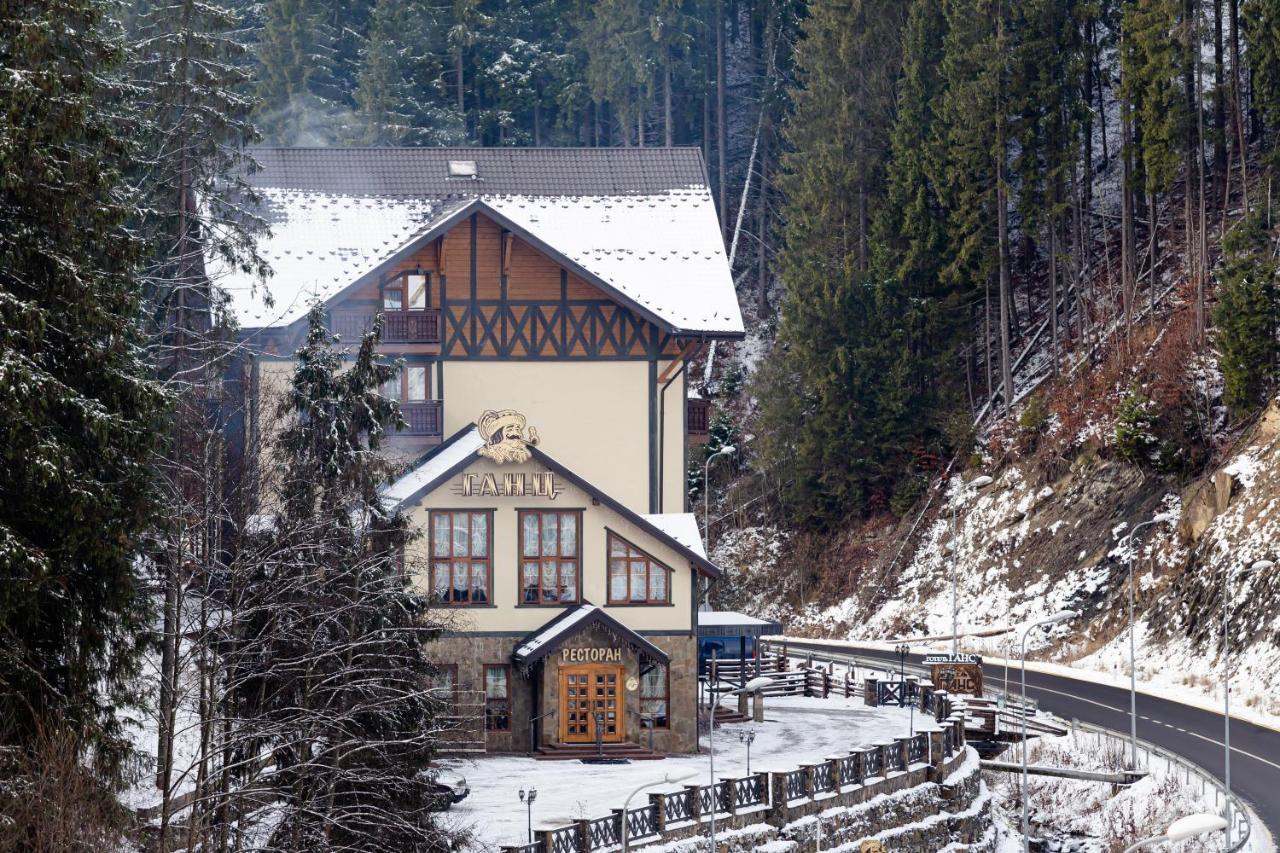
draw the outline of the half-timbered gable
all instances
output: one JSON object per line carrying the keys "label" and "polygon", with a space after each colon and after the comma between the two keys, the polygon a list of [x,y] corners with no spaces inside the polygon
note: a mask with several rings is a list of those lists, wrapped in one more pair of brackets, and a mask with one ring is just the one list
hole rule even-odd
{"label": "half-timbered gable", "polygon": [[211,259],[207,266],[249,344],[260,354],[250,386],[260,390],[259,413],[274,409],[267,400],[287,374],[311,304],[324,303],[332,330],[352,343],[382,314],[382,352],[404,363],[400,379],[385,390],[399,399],[409,427],[389,441],[390,450],[410,459],[466,424],[495,400],[534,414],[568,437],[570,461],[629,502],[655,513],[684,510],[687,444],[706,433],[705,406],[695,402],[690,422],[687,361],[711,340],[741,338],[743,327],[700,154],[692,149],[256,149],[262,169],[249,176],[271,230],[259,247],[274,273],[264,281]]}

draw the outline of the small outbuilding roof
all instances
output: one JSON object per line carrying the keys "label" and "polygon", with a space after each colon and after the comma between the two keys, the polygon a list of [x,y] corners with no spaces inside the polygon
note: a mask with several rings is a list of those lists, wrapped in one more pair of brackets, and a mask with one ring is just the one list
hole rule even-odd
{"label": "small outbuilding roof", "polygon": [[511,659],[518,665],[527,668],[541,659],[570,638],[593,626],[598,626],[650,659],[666,665],[669,661],[668,655],[658,647],[593,604],[585,602],[580,605],[562,612],[542,627],[523,638],[517,645]]}
{"label": "small outbuilding roof", "polygon": [[698,637],[728,637],[747,636],[756,637],[782,634],[782,627],[779,622],[762,619],[731,611],[699,611],[697,615],[698,619]]}

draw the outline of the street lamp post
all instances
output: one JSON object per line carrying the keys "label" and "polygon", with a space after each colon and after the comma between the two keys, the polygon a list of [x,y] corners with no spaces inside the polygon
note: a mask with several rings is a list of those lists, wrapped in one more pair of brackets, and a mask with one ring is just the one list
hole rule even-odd
{"label": "street lamp post", "polygon": [[[956,510],[953,502],[951,510],[951,549],[952,559],[950,569],[951,580],[952,618],[952,653],[953,657],[958,655],[958,578],[956,568],[958,550],[955,546],[956,528]],[[993,478],[987,475],[981,475],[966,484],[962,481],[959,491],[959,497],[966,499],[969,493],[977,489],[983,488],[993,482]]]}
{"label": "street lamp post", "polygon": [[[905,679],[905,662],[910,653],[910,647],[905,642],[896,646],[896,652],[900,659],[900,704],[908,704],[908,692],[907,683]],[[910,712],[909,737],[914,735],[914,701],[909,703]]]}
{"label": "street lamp post", "polygon": [[736,445],[725,445],[707,457],[704,466],[704,479],[703,483],[704,501],[704,538],[708,540],[706,544],[708,552],[710,550],[709,531],[710,527],[709,504],[709,493],[710,489],[709,476],[709,468],[712,461],[717,458],[730,456],[736,453]]}
{"label": "street lamp post", "polygon": [[709,824],[710,840],[710,850],[716,851],[715,832],[715,814],[717,805],[715,791],[716,782],[714,764],[714,736],[715,728],[714,715],[721,701],[727,696],[756,693],[772,683],[772,679],[764,675],[750,680],[745,685],[733,690],[718,694],[714,698],[710,711],[710,722],[708,742],[710,763],[711,803],[711,812]]}
{"label": "street lamp post", "polygon": [[1256,560],[1251,565],[1232,568],[1224,566],[1222,623],[1223,629],[1223,653],[1224,671],[1223,675],[1224,717],[1224,787],[1226,848],[1230,849],[1232,830],[1231,779],[1230,714],[1230,696],[1229,683],[1231,675],[1230,652],[1230,592],[1231,582],[1234,577],[1268,569],[1275,565],[1272,560]]}
{"label": "street lamp post", "polygon": [[1024,853],[1030,853],[1030,838],[1028,784],[1028,744],[1026,678],[1026,641],[1031,631],[1037,628],[1053,626],[1074,619],[1078,614],[1072,610],[1063,610],[1030,626],[1024,631],[1021,642],[1022,730],[1022,754],[1021,821]]}
{"label": "street lamp post", "polygon": [[663,779],[649,781],[639,786],[630,793],[624,802],[620,818],[621,825],[620,830],[620,840],[622,853],[627,853],[629,846],[629,827],[628,820],[629,804],[634,797],[645,789],[665,784],[671,784],[689,779],[696,775],[696,771],[688,771],[674,776],[669,773],[665,775]]}
{"label": "street lamp post", "polygon": [[537,789],[531,786],[527,791],[521,787],[519,794],[520,801],[526,805],[527,811],[527,829],[528,843],[532,844],[531,813],[532,806],[537,796]]}
{"label": "street lamp post", "polygon": [[1135,597],[1134,556],[1132,548],[1133,541],[1138,531],[1147,526],[1174,520],[1178,517],[1172,511],[1156,515],[1151,519],[1135,526],[1124,540],[1124,550],[1128,567],[1129,592],[1128,599],[1128,634],[1130,665],[1130,701],[1131,731],[1130,769],[1137,769],[1137,725],[1136,702],[1136,655],[1135,630]]}
{"label": "street lamp post", "polygon": [[756,737],[756,731],[753,729],[739,733],[739,738],[740,742],[745,744],[746,748],[746,773],[750,776],[750,762],[751,746]]}
{"label": "street lamp post", "polygon": [[1133,853],[1160,843],[1180,841],[1226,829],[1228,824],[1222,816],[1199,813],[1185,816],[1171,823],[1163,835],[1142,840],[1127,848],[1123,853]]}

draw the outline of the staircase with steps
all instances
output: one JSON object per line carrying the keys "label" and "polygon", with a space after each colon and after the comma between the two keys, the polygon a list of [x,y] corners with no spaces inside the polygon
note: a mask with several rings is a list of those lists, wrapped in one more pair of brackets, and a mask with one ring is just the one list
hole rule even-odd
{"label": "staircase with steps", "polygon": [[638,744],[629,741],[618,743],[605,743],[600,751],[594,743],[574,744],[545,744],[534,753],[535,758],[541,760],[577,760],[594,758],[600,755],[607,759],[650,760],[659,760],[665,758],[662,754],[653,752]]}
{"label": "staircase with steps", "polygon": [[714,722],[717,727],[727,724],[748,722],[750,718],[734,709],[721,706],[716,709]]}

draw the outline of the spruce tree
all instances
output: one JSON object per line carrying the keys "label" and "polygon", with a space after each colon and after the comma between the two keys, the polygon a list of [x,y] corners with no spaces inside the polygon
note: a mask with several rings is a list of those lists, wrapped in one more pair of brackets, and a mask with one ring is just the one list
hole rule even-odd
{"label": "spruce tree", "polygon": [[0,9],[0,105],[0,388],[0,578],[0,744],[29,744],[45,726],[63,724],[82,748],[98,748],[97,770],[108,771],[121,754],[116,707],[129,700],[140,634],[148,616],[135,564],[141,534],[151,522],[155,496],[148,467],[163,393],[147,379],[136,318],[139,305],[134,279],[141,246],[124,228],[134,212],[133,197],[122,183],[121,167],[129,162],[131,127],[122,123],[120,88],[112,82],[122,56],[120,34],[98,3],[80,0],[51,3],[16,0]]}
{"label": "spruce tree", "polygon": [[1278,347],[1276,338],[1277,294],[1277,266],[1273,256],[1263,214],[1255,210],[1231,229],[1223,240],[1224,259],[1218,303],[1215,312],[1224,384],[1223,399],[1234,416],[1245,417],[1262,403],[1276,376]]}
{"label": "spruce tree", "polygon": [[914,414],[904,400],[903,337],[896,290],[878,287],[857,248],[865,242],[869,197],[881,192],[879,182],[892,124],[892,89],[898,66],[896,4],[856,3],[851,11],[846,3],[826,2],[813,6],[797,56],[804,85],[793,92],[795,111],[787,133],[791,152],[783,160],[785,247],[780,256],[780,271],[786,286],[775,353],[761,380],[762,454],[766,463],[786,484],[792,510],[801,523],[825,524],[845,513],[863,510],[873,496],[887,497],[902,466],[912,432],[904,423]]}
{"label": "spruce tree", "polygon": [[336,56],[336,38],[319,0],[267,0],[262,7],[262,23],[255,48],[255,94],[258,100],[256,119],[266,141],[273,144],[304,145],[326,144],[333,139],[336,122],[342,108],[339,98],[340,86],[335,68]]}
{"label": "spruce tree", "polygon": [[[409,584],[413,571],[400,563],[409,535],[404,519],[386,514],[376,490],[388,467],[377,453],[387,429],[402,424],[397,405],[378,390],[399,368],[379,362],[376,350],[380,324],[366,336],[349,362],[326,329],[323,307],[311,310],[306,340],[298,351],[293,381],[279,407],[284,426],[270,454],[277,464],[259,516],[271,519],[261,530],[246,529],[228,580],[230,618],[224,643],[230,737],[227,747],[243,789],[233,800],[244,830],[263,816],[255,805],[267,787],[274,817],[269,848],[282,851],[440,851],[452,849],[450,838],[435,822],[440,802],[432,791],[428,769],[441,725],[429,680],[434,670],[427,658],[428,642],[439,633],[427,620],[427,599]],[[272,756],[272,771],[264,777],[257,774],[257,759],[264,754]]]}
{"label": "spruce tree", "polygon": [[1280,154],[1280,146],[1275,144],[1274,134],[1280,127],[1280,5],[1270,0],[1245,0],[1240,7],[1240,22],[1247,48],[1244,55],[1250,71],[1251,102],[1262,118],[1268,131],[1272,136],[1271,144],[1264,147],[1273,163]]}
{"label": "spruce tree", "polygon": [[441,60],[446,51],[443,22],[438,18],[439,10],[419,0],[379,0],[375,6],[354,96],[356,107],[352,141],[361,145],[420,145],[461,144],[465,141],[462,118],[452,106],[445,84],[446,69]]}

